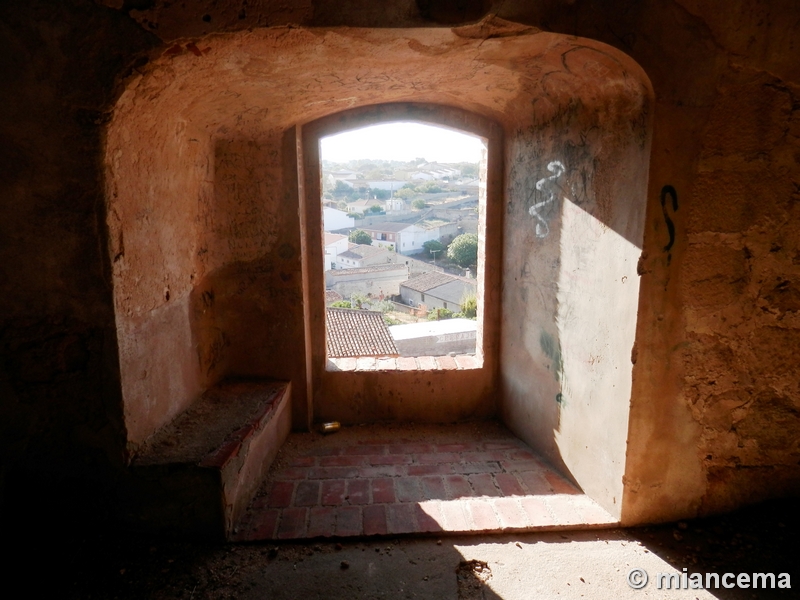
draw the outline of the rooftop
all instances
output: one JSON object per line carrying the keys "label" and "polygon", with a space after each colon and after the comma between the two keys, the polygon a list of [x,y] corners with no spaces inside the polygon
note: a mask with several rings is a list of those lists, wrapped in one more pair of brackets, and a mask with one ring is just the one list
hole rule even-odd
{"label": "rooftop", "polygon": [[332,358],[371,356],[398,356],[398,351],[381,312],[354,309],[336,308],[327,309],[326,328],[326,340],[328,356]]}
{"label": "rooftop", "polygon": [[369,226],[364,226],[360,228],[365,231],[388,232],[398,232],[413,226],[409,223],[391,222],[385,222]]}
{"label": "rooftop", "polygon": [[380,247],[361,244],[357,244],[352,246],[345,252],[339,254],[339,257],[354,259],[359,260],[374,256],[378,254],[389,254],[387,249]]}
{"label": "rooftop", "polygon": [[469,319],[456,318],[436,321],[429,321],[400,325],[396,325],[389,327],[390,332],[394,340],[402,340],[435,336],[458,333],[462,333],[477,332],[477,321]]}
{"label": "rooftop", "polygon": [[475,285],[473,281],[461,278],[442,272],[429,272],[412,278],[411,278],[401,284],[402,286],[412,290],[424,293],[434,288],[456,281],[469,281]]}
{"label": "rooftop", "polygon": [[348,276],[356,274],[376,273],[386,271],[394,271],[400,269],[406,269],[406,265],[394,264],[382,264],[373,266],[347,269],[335,269],[326,272],[327,276],[338,277]]}
{"label": "rooftop", "polygon": [[340,234],[336,234],[325,232],[324,235],[324,242],[326,246],[337,242],[347,237],[347,236]]}
{"label": "rooftop", "polygon": [[428,218],[430,219],[425,219],[418,222],[415,224],[426,229],[430,229],[450,224],[452,222],[447,220],[438,218]]}
{"label": "rooftop", "polygon": [[326,304],[343,300],[343,296],[334,290],[325,290],[325,300]]}

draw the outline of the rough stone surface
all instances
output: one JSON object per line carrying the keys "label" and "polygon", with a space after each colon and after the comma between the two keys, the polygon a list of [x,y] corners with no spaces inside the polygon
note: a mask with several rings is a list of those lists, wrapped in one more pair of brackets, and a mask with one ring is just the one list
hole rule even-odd
{"label": "rough stone surface", "polygon": [[[283,130],[296,120],[287,113],[299,97],[259,107],[259,90],[227,86],[234,103],[228,119],[195,119],[191,111],[232,101],[191,84],[190,73],[241,73],[276,84],[306,72],[284,49],[293,45],[310,61],[325,62],[325,45],[386,58],[386,64],[359,72],[359,103],[385,100],[386,77],[396,77],[397,99],[421,98],[450,105],[467,96],[455,80],[452,93],[436,93],[428,84],[464,78],[447,53],[481,46],[487,73],[496,75],[485,115],[504,123],[512,137],[538,107],[518,102],[518,90],[542,81],[508,78],[510,54],[492,52],[496,41],[544,31],[597,40],[631,57],[653,85],[652,138],[642,249],[632,385],[629,402],[622,516],[627,523],[654,521],[728,509],[764,497],[798,492],[798,395],[796,375],[800,273],[800,170],[800,62],[796,61],[798,6],[790,0],[741,0],[725,6],[701,0],[458,3],[398,0],[378,6],[358,0],[338,2],[149,2],[37,0],[0,6],[2,135],[0,158],[0,479],[4,515],[44,506],[34,498],[59,497],[65,507],[112,506],[108,492],[132,449],[225,374],[278,375],[305,386],[298,211],[273,211],[267,207],[298,204],[282,184],[298,177],[275,153],[289,157],[295,140]],[[308,120],[343,108],[328,92],[338,84],[335,71],[327,80],[303,79],[312,107],[302,108]],[[121,168],[183,166],[168,177],[154,177],[116,188],[107,168],[116,160]],[[144,119],[122,132],[111,125],[136,99]],[[391,27],[437,25],[439,32],[393,36]],[[571,410],[568,398],[541,431],[551,438],[560,435],[555,416]],[[466,22],[490,14],[522,25]],[[382,28],[333,32],[313,28],[342,25]],[[255,135],[238,135],[261,126],[266,113],[275,127]],[[162,390],[170,402],[152,403],[146,387]],[[308,406],[294,406],[296,424],[309,421]],[[259,176],[233,186],[230,178],[251,170]],[[265,196],[265,203],[238,203],[237,197]],[[249,43],[262,46],[260,57],[243,52]],[[273,360],[267,367],[257,356],[266,347]],[[270,320],[278,304],[289,318]],[[154,337],[172,326],[182,335]],[[138,270],[146,279],[117,277]],[[122,222],[139,224],[120,236]],[[442,24],[464,25],[452,35]],[[169,378],[160,367],[173,363]]]}

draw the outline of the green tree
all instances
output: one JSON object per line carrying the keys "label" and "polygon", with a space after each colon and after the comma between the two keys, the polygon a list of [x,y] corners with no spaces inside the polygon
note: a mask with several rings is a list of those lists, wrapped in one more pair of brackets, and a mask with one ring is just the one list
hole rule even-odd
{"label": "green tree", "polygon": [[440,242],[436,240],[430,240],[425,242],[424,242],[423,246],[426,252],[430,256],[441,256],[441,252],[445,250],[445,246]]}
{"label": "green tree", "polygon": [[336,180],[336,184],[332,191],[332,196],[337,197],[350,196],[354,191],[352,187],[344,183],[340,180]]}
{"label": "green tree", "polygon": [[427,207],[427,203],[422,199],[417,199],[413,201],[411,205],[413,209],[419,210],[423,209]]}
{"label": "green tree", "polygon": [[372,238],[370,234],[360,229],[355,229],[348,235],[348,239],[351,243],[367,245],[372,245]]}
{"label": "green tree", "polygon": [[437,182],[429,181],[417,187],[417,191],[421,193],[441,193],[443,190],[441,186]]}
{"label": "green tree", "polygon": [[351,304],[353,308],[361,309],[363,304],[367,302],[367,297],[359,294],[351,294]]}
{"label": "green tree", "polygon": [[475,178],[478,176],[478,164],[472,163],[460,163],[457,165],[461,172],[461,175],[466,178],[466,177]]}
{"label": "green tree", "polygon": [[383,211],[383,208],[379,205],[374,205],[369,208],[369,210],[370,212],[375,213],[379,213]]}
{"label": "green tree", "polygon": [[477,234],[467,233],[458,236],[452,241],[447,250],[447,254],[448,258],[460,266],[466,268],[477,264],[478,242]]}
{"label": "green tree", "polygon": [[346,212],[348,207],[347,203],[344,201],[341,201],[337,202],[337,207],[338,209]]}
{"label": "green tree", "polygon": [[370,192],[376,199],[383,200],[387,199],[391,197],[391,192],[388,190],[374,188],[370,188]]}
{"label": "green tree", "polygon": [[395,193],[395,197],[397,197],[405,200],[409,199],[415,195],[414,190],[409,188],[403,187]]}
{"label": "green tree", "polygon": [[334,302],[329,306],[333,307],[338,308],[352,308],[351,301],[341,300],[339,301]]}

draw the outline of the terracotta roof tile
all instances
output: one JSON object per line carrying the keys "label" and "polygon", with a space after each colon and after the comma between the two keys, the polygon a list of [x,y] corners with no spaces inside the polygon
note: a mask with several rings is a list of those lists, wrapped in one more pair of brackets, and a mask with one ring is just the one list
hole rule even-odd
{"label": "terracotta roof tile", "polygon": [[328,307],[326,317],[326,343],[329,358],[372,356],[398,356],[398,351],[381,312],[355,309],[333,308]]}
{"label": "terracotta roof tile", "polygon": [[343,296],[334,290],[325,290],[325,300],[326,304],[338,301],[343,300]]}

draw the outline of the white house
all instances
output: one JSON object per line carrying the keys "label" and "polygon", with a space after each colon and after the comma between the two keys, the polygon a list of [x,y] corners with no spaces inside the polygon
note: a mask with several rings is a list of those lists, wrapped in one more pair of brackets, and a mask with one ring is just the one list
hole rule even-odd
{"label": "white house", "polygon": [[399,294],[403,303],[408,305],[417,307],[424,304],[428,309],[442,308],[457,312],[462,311],[462,303],[466,296],[476,294],[476,281],[439,272],[431,272],[408,279],[400,285]]}
{"label": "white house", "polygon": [[440,235],[439,226],[427,228],[416,224],[387,222],[366,226],[362,226],[363,230],[370,234],[373,239],[373,245],[389,248],[394,248],[396,252],[405,255],[417,254],[424,251],[423,245],[426,241],[438,240]]}
{"label": "white house", "polygon": [[388,199],[385,204],[387,212],[397,212],[406,210],[406,202],[401,198],[393,197]]}
{"label": "white house", "polygon": [[403,264],[384,264],[353,269],[337,269],[325,271],[325,281],[326,289],[333,290],[348,299],[354,294],[377,297],[399,294],[400,284],[408,280],[408,267]]}
{"label": "white house", "polygon": [[324,237],[325,250],[324,269],[326,271],[330,269],[337,268],[336,260],[339,255],[348,251],[349,245],[348,237],[344,235],[325,232]]}
{"label": "white house", "polygon": [[349,216],[346,212],[336,209],[328,207],[323,207],[323,229],[327,232],[350,228],[354,227],[355,223],[355,219]]}
{"label": "white house", "polygon": [[339,254],[336,260],[336,269],[351,269],[396,262],[396,254],[384,248],[370,245],[352,244],[346,251]]}
{"label": "white house", "polygon": [[348,212],[356,212],[365,213],[373,206],[377,206],[383,209],[385,204],[381,201],[376,199],[364,199],[362,200],[358,200],[348,204]]}

